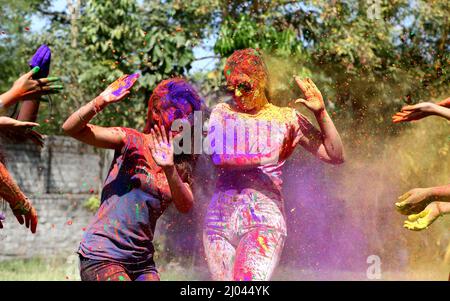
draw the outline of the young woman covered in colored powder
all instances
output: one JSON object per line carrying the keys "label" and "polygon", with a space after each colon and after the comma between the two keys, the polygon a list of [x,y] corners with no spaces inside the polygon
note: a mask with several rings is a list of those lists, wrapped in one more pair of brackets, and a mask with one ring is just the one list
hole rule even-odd
{"label": "young woman covered in colored powder", "polygon": [[[295,76],[296,82],[307,98],[295,100],[313,112],[321,130],[316,129],[307,118],[292,108],[274,106],[266,94],[268,79],[267,69],[259,52],[253,49],[237,50],[227,59],[224,72],[229,90],[233,92],[234,104],[219,103],[212,111],[209,123],[210,144],[213,162],[219,168],[219,177],[214,194],[206,214],[204,234],[204,246],[208,264],[214,280],[269,280],[279,259],[287,233],[283,206],[281,168],[296,146],[300,145],[323,161],[333,164],[343,163],[343,146],[339,135],[325,108],[321,93],[310,79],[302,80]],[[230,122],[241,122],[234,128],[229,126]],[[239,142],[238,131],[244,132],[243,137]],[[222,134],[216,134],[219,128],[223,129]],[[220,150],[222,144],[226,145],[225,151]],[[241,147],[241,151],[236,151],[236,147]]]}
{"label": "young woman covered in colored powder", "polygon": [[[55,77],[50,78],[42,78],[38,81],[32,78],[39,72],[40,67],[36,66],[32,70],[18,78],[10,89],[6,92],[0,95],[0,112],[5,113],[8,108],[20,101],[37,99],[43,95],[54,93],[58,93],[63,87],[56,83],[60,79]],[[36,232],[38,220],[36,211],[26,196],[21,190],[8,171],[5,165],[5,160],[2,152],[0,149],[0,198],[7,202],[20,224],[25,224],[30,229],[32,233]],[[0,136],[1,136],[15,143],[22,143],[28,139],[39,146],[43,146],[43,137],[31,128],[40,125],[34,122],[22,121],[6,116],[0,116]],[[5,218],[4,208],[0,208],[0,228],[3,228],[3,222]]]}
{"label": "young woman covered in colored powder", "polygon": [[[398,202],[395,204],[399,212],[405,215],[409,215],[404,223],[404,227],[409,230],[418,231],[426,229],[440,216],[450,213],[450,184],[442,186],[422,188],[414,188],[404,194],[398,198]],[[409,105],[404,107],[392,117],[394,123],[414,121],[430,116],[438,116],[450,120],[450,97],[437,103],[428,102],[424,102],[413,105]]]}
{"label": "young woman covered in colored powder", "polygon": [[93,220],[87,228],[78,250],[80,258],[81,280],[160,280],[153,258],[154,253],[153,240],[156,221],[172,201],[179,212],[189,212],[193,204],[193,197],[191,189],[191,165],[193,157],[189,154],[174,155],[172,132],[167,133],[175,119],[185,119],[191,123],[194,110],[201,110],[202,102],[195,89],[182,79],[175,78],[162,81],[155,89],[148,102],[148,109],[146,125],[143,133],[133,129],[122,127],[102,127],[88,123],[92,118],[107,106],[124,99],[129,93],[130,87],[123,90],[122,77],[117,84],[113,84],[96,98],[70,116],[62,127],[66,133],[83,142],[97,147],[115,150],[115,155],[103,187],[100,207]]}

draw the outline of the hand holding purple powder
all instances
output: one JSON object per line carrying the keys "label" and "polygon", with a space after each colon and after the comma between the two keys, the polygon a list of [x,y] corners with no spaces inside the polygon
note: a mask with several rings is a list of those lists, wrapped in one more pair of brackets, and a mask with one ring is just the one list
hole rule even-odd
{"label": "hand holding purple powder", "polygon": [[37,66],[40,68],[39,72],[33,75],[33,79],[45,78],[49,75],[51,59],[51,51],[49,47],[47,45],[43,44],[38,49],[34,55],[29,62],[30,69],[31,68],[33,68]]}

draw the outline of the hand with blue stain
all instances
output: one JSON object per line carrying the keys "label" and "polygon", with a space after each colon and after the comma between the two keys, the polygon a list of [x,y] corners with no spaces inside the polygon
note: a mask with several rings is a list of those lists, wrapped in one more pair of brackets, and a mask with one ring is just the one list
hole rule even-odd
{"label": "hand with blue stain", "polygon": [[33,75],[33,79],[35,79],[46,78],[49,74],[50,70],[51,56],[51,51],[49,47],[47,45],[43,44],[38,49],[34,55],[29,62],[29,65],[32,70],[36,66],[40,68],[38,72],[34,74]]}
{"label": "hand with blue stain", "polygon": [[131,75],[123,75],[107,87],[107,89],[100,94],[105,104],[108,104],[118,102],[125,98],[130,92],[130,90],[139,77],[139,73],[135,73]]}
{"label": "hand with blue stain", "polygon": [[135,74],[128,75],[120,81],[118,82],[119,86],[116,90],[111,93],[116,96],[120,96],[124,91],[129,89],[132,87],[139,77],[139,74],[137,73],[133,73]]}

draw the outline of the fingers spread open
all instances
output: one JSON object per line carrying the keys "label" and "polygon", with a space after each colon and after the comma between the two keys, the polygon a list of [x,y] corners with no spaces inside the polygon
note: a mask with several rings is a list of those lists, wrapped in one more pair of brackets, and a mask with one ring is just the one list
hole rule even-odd
{"label": "fingers spread open", "polygon": [[29,228],[30,226],[30,214],[26,214],[28,215],[25,215],[25,224],[26,228]]}
{"label": "fingers spread open", "polygon": [[156,135],[155,138],[156,136],[157,143],[162,143],[162,139],[160,130],[158,126],[156,124],[154,127],[154,131]]}
{"label": "fingers spread open", "polygon": [[22,215],[16,215],[15,214],[16,218],[20,224],[23,224],[24,223],[24,219],[23,219]]}
{"label": "fingers spread open", "polygon": [[20,122],[19,126],[27,127],[31,127],[40,126],[39,123],[24,121],[25,122]]}
{"label": "fingers spread open", "polygon": [[35,74],[38,72],[39,72],[40,68],[39,66],[35,66],[35,67],[30,70],[30,71],[23,75],[27,78],[30,78]]}
{"label": "fingers spread open", "polygon": [[408,105],[403,107],[402,107],[401,111],[403,112],[404,111],[412,111],[416,110],[416,106],[414,105]]}
{"label": "fingers spread open", "polygon": [[307,89],[307,85],[306,84],[300,77],[296,76],[295,75],[294,79],[299,87],[302,91],[304,93],[306,93]]}
{"label": "fingers spread open", "polygon": [[151,132],[148,137],[149,141],[149,145],[151,152],[154,149],[155,145],[154,139],[153,137],[153,133]]}
{"label": "fingers spread open", "polygon": [[38,219],[37,214],[34,208],[33,208],[31,212],[31,218],[30,216],[31,225],[30,229],[32,233],[35,233],[36,231],[37,226],[38,222]]}
{"label": "fingers spread open", "polygon": [[406,199],[410,196],[411,196],[411,192],[409,191],[405,193],[398,197],[398,200],[401,201],[405,200]]}
{"label": "fingers spread open", "polygon": [[423,230],[425,227],[415,222],[411,222],[405,221],[404,224],[404,228],[409,229],[407,230],[418,231]]}
{"label": "fingers spread open", "polygon": [[161,124],[160,130],[162,134],[162,141],[167,144],[168,142],[166,131],[165,127],[162,125]]}
{"label": "fingers spread open", "polygon": [[57,90],[62,90],[64,87],[61,85],[44,85],[39,87],[36,89],[44,91]]}
{"label": "fingers spread open", "polygon": [[311,88],[315,89],[319,90],[318,89],[314,82],[309,78],[307,78],[308,83],[309,83]]}
{"label": "fingers spread open", "polygon": [[173,143],[173,133],[171,132],[169,132],[169,144],[172,145]]}
{"label": "fingers spread open", "polygon": [[49,78],[44,78],[36,80],[38,81],[40,85],[46,85],[50,83],[60,82],[62,80],[58,77],[47,77]]}
{"label": "fingers spread open", "polygon": [[295,99],[294,103],[300,103],[304,104],[307,103],[307,100],[303,99],[304,98],[300,98],[296,100]]}

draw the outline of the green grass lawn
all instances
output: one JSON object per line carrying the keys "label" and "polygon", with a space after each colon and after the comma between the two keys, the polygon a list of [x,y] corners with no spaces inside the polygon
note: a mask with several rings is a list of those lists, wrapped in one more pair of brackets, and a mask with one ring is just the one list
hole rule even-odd
{"label": "green grass lawn", "polygon": [[29,259],[7,260],[0,262],[0,281],[11,280],[11,281],[24,280],[28,280],[32,281],[37,280],[79,280],[79,274],[73,272],[74,269],[67,265],[66,259],[59,257],[55,257],[48,259],[37,258]]}
{"label": "green grass lawn", "polygon": [[[34,281],[44,280],[75,281],[80,280],[78,268],[78,259],[76,255],[72,255],[66,258],[62,257],[40,258],[10,260],[0,261],[0,281]],[[297,269],[283,267],[278,267],[273,277],[273,280],[366,280],[364,271],[359,273],[346,271],[326,271],[320,273],[316,271]],[[449,275],[449,267],[443,266],[424,266],[408,271],[383,271],[381,280],[439,280],[444,281],[448,279]],[[175,262],[165,263],[160,260],[158,266],[161,276],[161,280],[170,280],[174,281],[187,280],[209,280],[208,272],[205,267],[201,268],[187,268],[181,264]]]}
{"label": "green grass lawn", "polygon": [[[0,261],[0,281],[22,281],[59,280],[80,281],[78,266],[78,259],[76,255],[72,255],[66,258],[62,257],[41,258],[23,259],[8,260]],[[193,269],[184,269],[181,264],[173,262],[159,264],[158,268],[161,274],[161,280],[170,280],[174,281],[185,280],[201,280],[205,279],[207,271],[201,271]]]}

